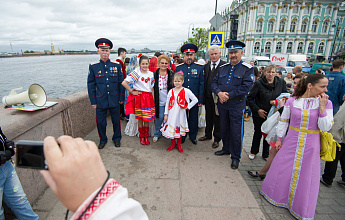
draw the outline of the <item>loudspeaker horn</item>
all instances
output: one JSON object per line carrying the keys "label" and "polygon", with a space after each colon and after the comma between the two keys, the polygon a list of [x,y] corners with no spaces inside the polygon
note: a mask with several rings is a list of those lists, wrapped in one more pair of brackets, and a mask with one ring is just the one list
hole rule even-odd
{"label": "loudspeaker horn", "polygon": [[11,90],[10,94],[7,96],[3,97],[2,101],[5,106],[9,106],[18,104],[27,103],[32,103],[36,106],[41,107],[45,105],[47,98],[45,91],[41,85],[37,84],[32,84],[27,91],[17,94],[17,90],[21,90],[24,88],[19,88]]}

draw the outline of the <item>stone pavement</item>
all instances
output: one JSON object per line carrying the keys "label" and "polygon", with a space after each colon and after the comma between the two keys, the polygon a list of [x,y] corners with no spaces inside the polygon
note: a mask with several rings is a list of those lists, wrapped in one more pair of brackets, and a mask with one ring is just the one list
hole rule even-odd
{"label": "stone pavement", "polygon": [[[233,171],[230,167],[231,159],[227,156],[216,156],[212,153],[219,149],[211,149],[212,141],[199,142],[196,146],[191,143],[188,138],[183,145],[184,153],[180,154],[176,149],[168,153],[166,149],[170,144],[170,140],[161,137],[157,143],[153,143],[150,137],[151,145],[147,146],[140,145],[138,137],[123,136],[121,148],[116,148],[110,140],[104,149],[100,150],[102,158],[112,177],[128,189],[130,197],[140,202],[150,219],[176,220],[181,219],[266,219],[294,219],[286,209],[272,206],[261,197],[259,192],[262,182],[251,177],[247,174],[247,170],[259,170],[263,165],[265,161],[259,156],[253,160],[249,160],[246,152],[250,151],[253,129],[253,124],[251,120],[245,123],[244,148],[239,169]],[[345,188],[334,183],[331,189],[321,185],[315,219],[345,219]],[[43,219],[64,219],[66,210],[49,188],[33,206],[35,212]],[[98,135],[96,129],[84,139],[92,140],[98,143]],[[110,119],[108,119],[108,139],[112,132]],[[204,135],[204,128],[199,128],[198,138]],[[340,178],[341,173],[339,167],[336,181]],[[122,132],[126,124],[122,121]]]}

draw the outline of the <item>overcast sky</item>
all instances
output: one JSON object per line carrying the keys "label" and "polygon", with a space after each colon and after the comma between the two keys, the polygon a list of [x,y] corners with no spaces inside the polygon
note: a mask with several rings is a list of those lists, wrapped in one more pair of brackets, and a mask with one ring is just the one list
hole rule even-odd
{"label": "overcast sky", "polygon": [[[209,21],[214,15],[216,0],[96,0],[22,0],[16,1],[0,0],[0,52],[11,52],[10,42],[15,53],[26,50],[50,50],[50,44],[51,38],[56,50],[61,47],[65,50],[95,50],[94,44],[95,40],[101,37],[109,38],[113,43],[115,48],[122,47],[140,49],[147,47],[151,49],[176,50],[187,38],[189,26],[207,28],[211,27]],[[232,0],[218,0],[217,12],[221,12],[231,4]]]}

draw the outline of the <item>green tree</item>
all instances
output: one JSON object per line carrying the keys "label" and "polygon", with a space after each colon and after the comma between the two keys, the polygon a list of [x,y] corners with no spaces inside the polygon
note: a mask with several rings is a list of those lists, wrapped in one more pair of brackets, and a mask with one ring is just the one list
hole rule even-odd
{"label": "green tree", "polygon": [[206,29],[207,28],[199,28],[199,27],[192,30],[192,37],[188,38],[183,44],[187,43],[191,43],[195,44],[198,48],[197,57],[199,57],[199,53],[203,53],[203,50],[206,49],[208,41],[208,33]]}

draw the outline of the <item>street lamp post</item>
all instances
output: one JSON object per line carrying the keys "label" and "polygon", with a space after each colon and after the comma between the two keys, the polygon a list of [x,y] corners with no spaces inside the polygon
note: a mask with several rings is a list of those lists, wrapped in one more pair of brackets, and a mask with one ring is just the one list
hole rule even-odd
{"label": "street lamp post", "polygon": [[333,58],[334,54],[334,48],[337,35],[339,22],[339,19],[335,19],[334,24],[333,22],[332,28],[336,28],[334,34],[334,38],[332,47],[332,51],[331,54]]}
{"label": "street lamp post", "polygon": [[189,40],[190,27],[192,25],[193,25],[192,32],[194,29],[194,24],[192,22],[190,25],[189,23],[188,34],[188,38]]}

